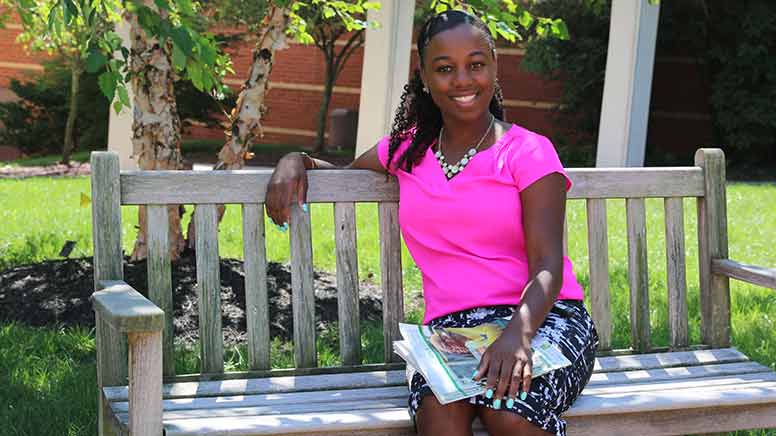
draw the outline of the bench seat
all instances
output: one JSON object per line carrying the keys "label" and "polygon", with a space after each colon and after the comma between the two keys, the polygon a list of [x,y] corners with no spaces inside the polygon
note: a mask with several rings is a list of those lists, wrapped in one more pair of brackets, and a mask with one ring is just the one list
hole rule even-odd
{"label": "bench seat", "polygon": [[[591,380],[580,398],[565,415],[569,422],[569,434],[683,434],[687,430],[705,427],[710,431],[724,431],[747,426],[748,421],[776,428],[776,373],[732,348],[599,357]],[[365,372],[173,383],[163,385],[163,419],[166,436],[209,435],[347,434],[414,435],[406,407],[408,394],[404,370]],[[128,419],[128,389],[124,387],[104,387],[104,394],[122,430],[126,432]]]}

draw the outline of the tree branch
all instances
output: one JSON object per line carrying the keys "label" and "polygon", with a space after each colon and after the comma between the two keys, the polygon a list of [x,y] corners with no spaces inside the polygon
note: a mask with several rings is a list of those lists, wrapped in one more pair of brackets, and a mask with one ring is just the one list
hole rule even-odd
{"label": "tree branch", "polygon": [[362,29],[357,31],[353,34],[340,52],[336,59],[335,66],[335,79],[340,74],[351,54],[357,49],[363,46],[364,40],[363,38],[364,30]]}

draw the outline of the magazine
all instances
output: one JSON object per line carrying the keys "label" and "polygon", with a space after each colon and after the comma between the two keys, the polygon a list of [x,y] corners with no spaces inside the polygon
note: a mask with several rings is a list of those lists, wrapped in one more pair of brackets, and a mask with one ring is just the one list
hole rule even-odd
{"label": "magazine", "polygon": [[[395,352],[408,363],[408,371],[415,370],[422,374],[441,404],[445,404],[485,393],[485,380],[475,381],[470,378],[478,366],[483,353],[499,336],[510,319],[498,319],[491,322],[468,328],[445,328],[399,323],[403,340],[394,342],[393,347]],[[536,335],[532,341],[533,377],[538,377],[548,372],[571,364],[558,348],[542,336]]]}

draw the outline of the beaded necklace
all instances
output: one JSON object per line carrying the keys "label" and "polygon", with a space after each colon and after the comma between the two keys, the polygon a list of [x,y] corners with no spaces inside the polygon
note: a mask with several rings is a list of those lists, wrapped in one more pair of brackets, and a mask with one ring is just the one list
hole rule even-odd
{"label": "beaded necklace", "polygon": [[470,148],[458,162],[452,165],[447,163],[444,155],[442,152],[442,137],[444,130],[444,126],[440,130],[439,137],[437,142],[438,146],[435,156],[447,178],[449,180],[462,171],[478,151],[484,140],[490,132],[493,127],[496,118],[491,114],[491,119],[488,128],[477,143],[475,147]]}

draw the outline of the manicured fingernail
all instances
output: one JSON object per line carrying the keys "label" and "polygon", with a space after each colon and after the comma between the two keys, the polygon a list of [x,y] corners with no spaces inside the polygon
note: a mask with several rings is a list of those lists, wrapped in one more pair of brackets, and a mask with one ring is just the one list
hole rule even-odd
{"label": "manicured fingernail", "polygon": [[493,397],[493,393],[494,393],[492,389],[488,389],[485,394],[486,398],[491,399]]}
{"label": "manicured fingernail", "polygon": [[288,223],[284,223],[280,228],[281,233],[282,232],[286,232],[288,229]]}
{"label": "manicured fingernail", "polygon": [[479,372],[476,370],[474,370],[471,376],[472,380],[477,374]]}
{"label": "manicured fingernail", "polygon": [[508,409],[512,409],[514,405],[514,401],[512,398],[508,398],[506,404],[506,408]]}
{"label": "manicured fingernail", "polygon": [[501,406],[501,400],[499,399],[495,399],[492,404],[494,409],[499,410]]}
{"label": "manicured fingernail", "polygon": [[520,399],[524,401],[526,400],[527,396],[527,392],[524,391],[520,393]]}
{"label": "manicured fingernail", "polygon": [[304,212],[307,213],[309,212],[309,208],[307,203],[303,203],[301,207]]}

